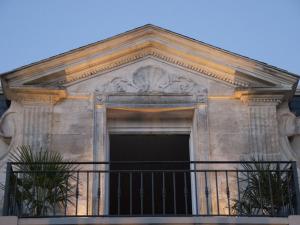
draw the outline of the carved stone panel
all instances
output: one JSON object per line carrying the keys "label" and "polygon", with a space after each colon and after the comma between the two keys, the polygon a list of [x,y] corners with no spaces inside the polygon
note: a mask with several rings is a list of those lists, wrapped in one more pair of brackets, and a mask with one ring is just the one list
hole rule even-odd
{"label": "carved stone panel", "polygon": [[156,106],[158,105],[162,107],[168,106],[189,105],[194,105],[198,103],[203,103],[207,101],[207,89],[190,78],[176,74],[171,74],[159,67],[151,65],[147,65],[139,68],[130,76],[118,76],[101,85],[95,90],[96,99],[96,104],[102,104],[106,103],[115,105],[136,105],[148,107]]}
{"label": "carved stone panel", "polygon": [[100,86],[96,91],[100,93],[129,93],[146,94],[163,93],[168,94],[172,93],[189,94],[199,95],[202,94],[207,93],[206,89],[201,86],[191,79],[186,77],[175,74],[171,74],[167,73],[164,69],[157,67],[148,65],[140,68],[129,78],[117,77],[114,78],[108,82]]}

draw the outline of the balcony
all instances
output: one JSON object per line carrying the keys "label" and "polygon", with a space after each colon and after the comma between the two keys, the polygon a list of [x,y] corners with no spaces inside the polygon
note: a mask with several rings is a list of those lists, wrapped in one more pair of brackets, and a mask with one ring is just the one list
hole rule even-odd
{"label": "balcony", "polygon": [[[235,218],[250,217],[278,217],[283,218],[292,215],[299,215],[299,189],[296,162],[273,161],[255,162],[250,161],[238,162],[234,161],[230,162],[213,161],[203,162],[161,162],[99,162],[63,163],[59,164],[53,163],[42,164],[34,163],[29,164],[15,163],[8,163],[5,189],[4,216],[16,216],[20,218],[63,218],[67,217],[78,218],[86,217],[113,218],[125,217],[146,218],[179,217],[184,218],[209,217]],[[58,171],[58,167],[64,169]]]}

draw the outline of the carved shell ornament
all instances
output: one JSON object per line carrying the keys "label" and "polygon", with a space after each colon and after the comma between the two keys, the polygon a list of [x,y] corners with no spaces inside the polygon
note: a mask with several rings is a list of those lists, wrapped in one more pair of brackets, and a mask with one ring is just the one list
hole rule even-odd
{"label": "carved shell ornament", "polygon": [[204,94],[208,91],[204,88],[193,80],[189,78],[175,74],[170,74],[161,68],[153,66],[146,66],[140,68],[134,73],[131,78],[115,77],[109,82],[105,84],[97,90],[98,92],[109,93],[141,93],[145,94],[160,93],[169,93],[192,94]]}

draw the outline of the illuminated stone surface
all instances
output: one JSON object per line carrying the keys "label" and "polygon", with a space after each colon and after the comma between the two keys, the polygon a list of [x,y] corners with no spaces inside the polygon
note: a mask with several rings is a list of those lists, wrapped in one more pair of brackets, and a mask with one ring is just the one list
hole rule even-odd
{"label": "illuminated stone surface", "polygon": [[[299,143],[297,134],[300,134],[300,121],[288,110],[287,101],[293,94],[298,78],[285,71],[181,36],[154,26],[147,25],[143,27],[110,39],[69,52],[57,56],[2,75],[3,89],[12,103],[8,111],[1,117],[0,126],[2,139],[0,145],[2,179],[9,153],[22,144],[31,145],[35,150],[44,149],[59,151],[69,160],[80,161],[108,161],[108,132],[179,133],[190,133],[192,139],[190,148],[191,160],[238,160],[259,154],[271,159],[292,160],[300,160]],[[289,142],[288,137],[294,137],[293,146]]]}

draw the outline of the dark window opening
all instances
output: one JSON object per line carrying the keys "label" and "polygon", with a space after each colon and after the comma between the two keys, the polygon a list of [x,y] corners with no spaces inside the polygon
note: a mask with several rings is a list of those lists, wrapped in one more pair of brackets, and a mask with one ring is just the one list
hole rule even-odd
{"label": "dark window opening", "polygon": [[[189,135],[110,135],[110,161],[115,162],[126,162],[113,164],[110,167],[110,184],[109,211],[110,215],[190,215],[192,210],[191,207],[191,187],[189,170],[190,166],[189,163],[174,163],[180,161],[189,162]],[[143,163],[130,164],[132,161],[139,161]],[[146,163],[150,161],[157,163]]]}
{"label": "dark window opening", "polygon": [[296,95],[295,95],[289,103],[289,105],[291,112],[293,112],[296,116],[300,116],[300,96]]}

